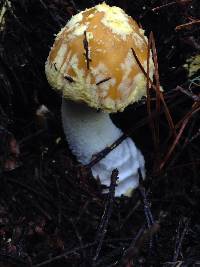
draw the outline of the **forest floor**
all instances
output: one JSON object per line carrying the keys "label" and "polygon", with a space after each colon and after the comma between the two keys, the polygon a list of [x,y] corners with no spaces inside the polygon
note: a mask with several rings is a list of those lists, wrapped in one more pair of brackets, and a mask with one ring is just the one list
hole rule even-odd
{"label": "forest floor", "polygon": [[105,1],[111,5],[120,6],[139,23],[143,26],[152,43],[154,60],[159,66],[154,79],[155,89],[161,84],[164,91],[161,96],[157,90],[151,89],[149,98],[127,108],[123,113],[112,115],[112,120],[134,139],[144,155],[146,162],[147,176],[144,182],[133,193],[132,197],[113,198],[112,189],[108,195],[101,194],[102,188],[93,178],[89,169],[81,166],[71,154],[63,133],[60,115],[61,98],[49,86],[45,76],[44,65],[56,34],[69,18],[80,10],[90,7],[103,1],[53,0],[2,0],[0,4],[0,168],[0,267],[27,266],[37,267],[44,266],[76,266],[87,267],[91,266],[106,267],[113,266],[124,267],[163,266],[167,267],[184,266],[200,266],[200,108],[200,0],[121,0]]}

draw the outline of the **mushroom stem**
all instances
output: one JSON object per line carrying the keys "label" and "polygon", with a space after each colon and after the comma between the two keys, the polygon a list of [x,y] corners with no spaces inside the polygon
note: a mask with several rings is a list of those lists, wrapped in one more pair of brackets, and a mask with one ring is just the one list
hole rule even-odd
{"label": "mushroom stem", "polygon": [[[107,113],[99,112],[83,104],[77,103],[63,99],[62,102],[62,118],[64,131],[70,148],[75,156],[76,156],[78,161],[85,165],[91,161],[93,156],[103,150],[107,146],[109,146],[113,143],[122,135],[122,131],[115,126]],[[113,150],[104,158],[92,167],[92,172],[94,177],[99,178],[102,184],[106,185],[110,185],[110,177],[113,169],[117,168],[119,172],[119,176],[118,185],[116,189],[115,196],[126,195],[130,195],[131,191],[138,186],[138,170],[140,167],[143,177],[145,176],[144,159],[139,149],[137,149],[131,138],[126,138],[122,143]]]}

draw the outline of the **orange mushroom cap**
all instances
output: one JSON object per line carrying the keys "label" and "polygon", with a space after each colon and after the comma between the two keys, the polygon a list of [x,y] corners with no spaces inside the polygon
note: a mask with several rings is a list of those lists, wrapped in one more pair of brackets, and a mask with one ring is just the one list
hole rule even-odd
{"label": "orange mushroom cap", "polygon": [[[45,68],[47,79],[52,87],[62,92],[64,98],[87,103],[90,106],[108,112],[114,112],[121,111],[130,104],[139,100],[146,95],[146,77],[142,72],[132,52],[131,48],[133,48],[142,66],[147,70],[148,41],[144,34],[144,32],[133,19],[124,12],[121,8],[114,6],[111,7],[103,3],[79,13],[71,18],[66,25],[58,34],[48,57]],[[150,71],[149,75],[152,79],[154,69],[154,65],[151,56],[149,62]]]}

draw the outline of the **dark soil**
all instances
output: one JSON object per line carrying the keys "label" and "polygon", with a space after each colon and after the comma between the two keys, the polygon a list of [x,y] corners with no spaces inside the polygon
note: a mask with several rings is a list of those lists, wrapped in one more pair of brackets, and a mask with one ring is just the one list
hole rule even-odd
{"label": "dark soil", "polygon": [[[159,266],[200,266],[200,124],[199,114],[200,106],[200,71],[195,72],[191,78],[183,66],[188,58],[200,54],[200,0],[132,0],[105,1],[109,4],[120,6],[146,29],[146,34],[153,32],[157,53],[157,60],[159,69],[154,82],[155,86],[160,81],[164,91],[162,100],[153,88],[149,98],[127,108],[123,113],[113,115],[113,121],[134,139],[145,155],[147,172],[147,179],[130,197],[113,198],[113,181],[108,196],[101,194],[102,188],[93,178],[88,168],[80,166],[69,150],[61,127],[60,112],[61,99],[48,85],[44,71],[44,64],[54,40],[54,36],[72,15],[83,9],[102,1],[42,0],[10,0],[11,8],[6,0],[2,0],[1,5],[7,3],[4,29],[0,31],[0,249],[0,267],[22,266],[66,266],[97,267],[120,266],[126,267]],[[45,113],[40,110],[42,104],[48,108]]]}

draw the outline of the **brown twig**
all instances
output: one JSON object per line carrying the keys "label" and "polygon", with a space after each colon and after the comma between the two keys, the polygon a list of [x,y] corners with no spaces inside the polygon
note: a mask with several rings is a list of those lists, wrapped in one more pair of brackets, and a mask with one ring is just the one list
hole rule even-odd
{"label": "brown twig", "polygon": [[151,11],[155,12],[159,11],[164,8],[167,8],[173,5],[178,5],[178,4],[182,5],[185,4],[183,5],[188,4],[193,0],[175,0],[177,1],[173,1],[169,3],[165,4],[162,5],[151,9],[153,10]]}
{"label": "brown twig", "polygon": [[[149,57],[148,59],[147,74],[145,71],[134,49],[132,48],[131,48],[133,55],[136,61],[143,73],[147,78],[147,109],[149,116],[149,120],[150,128],[152,132],[152,138],[153,136],[154,145],[156,142],[156,136],[154,124],[151,114],[151,109],[150,104],[151,98],[150,100],[150,95],[149,90],[150,92],[150,85],[149,87],[150,83],[152,87],[152,83],[150,82],[149,71]],[[148,44],[148,51],[150,51],[149,41]],[[150,52],[147,53],[150,55]]]}
{"label": "brown twig", "polygon": [[92,161],[87,165],[85,166],[90,169],[91,168],[103,158],[114,149],[123,141],[127,138],[128,135],[124,134],[119,138],[112,144],[108,147],[107,147],[100,152],[96,155],[94,156]]}
{"label": "brown twig", "polygon": [[156,149],[157,159],[159,158],[158,152],[159,142],[159,126],[160,110],[161,106],[160,101],[161,100],[160,93],[161,93],[160,88],[159,76],[158,65],[157,53],[156,49],[155,42],[152,31],[150,34],[150,42],[152,45],[153,58],[154,60],[155,72],[154,72],[156,84],[156,113],[159,115],[156,117],[155,124],[156,141],[155,145]]}
{"label": "brown twig", "polygon": [[150,64],[151,45],[151,44],[148,39],[148,45],[147,62],[147,78],[148,76],[147,81],[147,110],[149,117],[149,122],[150,128],[152,132],[152,136],[154,141],[154,145],[155,143],[156,136],[154,126],[154,122],[152,118],[151,105],[150,86],[150,81],[149,76],[150,68],[149,64]]}
{"label": "brown twig", "polygon": [[197,24],[200,24],[200,20],[198,18],[197,20],[193,20],[190,22],[176,26],[175,29],[175,31],[184,30],[182,29],[188,28]]}
{"label": "brown twig", "polygon": [[71,76],[65,75],[64,78],[71,83],[75,81],[74,80]]}
{"label": "brown twig", "polygon": [[178,4],[176,3],[178,2],[174,1],[160,6],[158,6],[154,8],[152,8],[152,11],[155,12],[159,11],[164,8],[166,8],[173,5]]}
{"label": "brown twig", "polygon": [[57,63],[53,63],[53,65],[56,71],[58,71],[56,64]]}
{"label": "brown twig", "polygon": [[162,169],[168,160],[175,148],[180,139],[181,136],[189,120],[188,118],[187,120],[185,120],[180,129],[178,134],[173,142],[173,143],[170,148],[161,164],[160,163],[159,170],[163,170]]}
{"label": "brown twig", "polygon": [[[175,249],[172,262],[174,262],[175,263],[178,259],[180,252],[182,246],[183,240],[188,230],[189,222],[189,221],[188,219],[185,223],[184,229],[183,230],[181,234],[180,232],[181,226],[183,222],[181,221],[179,221],[179,225],[177,231],[177,235],[176,240]],[[176,266],[175,264],[174,266]]]}
{"label": "brown twig", "polygon": [[30,192],[37,196],[37,197],[41,197],[42,199],[47,201],[48,202],[52,205],[54,206],[55,204],[53,203],[53,199],[51,197],[44,194],[43,194],[35,188],[34,188],[31,186],[25,184],[19,181],[20,180],[13,179],[9,177],[8,176],[7,181],[10,183],[15,184],[15,185],[25,189]]}
{"label": "brown twig", "polygon": [[104,211],[99,227],[95,241],[98,245],[96,250],[95,255],[93,258],[93,265],[95,265],[95,261],[96,262],[100,252],[105,235],[107,231],[107,228],[108,224],[111,214],[113,207],[115,192],[116,182],[118,178],[118,170],[116,169],[115,168],[112,172],[111,176],[111,180],[110,184],[108,197]]}
{"label": "brown twig", "polygon": [[85,50],[85,51],[84,55],[86,59],[87,68],[89,71],[91,59],[89,57],[89,46],[87,38],[87,34],[85,30],[84,33],[83,45]]}
{"label": "brown twig", "polygon": [[177,129],[181,127],[181,126],[187,118],[189,118],[198,111],[199,111],[200,107],[200,102],[195,102],[193,105],[191,110],[175,125],[176,130]]}
{"label": "brown twig", "polygon": [[186,145],[191,143],[197,138],[200,136],[200,127],[195,134],[188,140],[186,141]]}
{"label": "brown twig", "polygon": [[195,101],[195,102],[200,101],[200,96],[198,96],[194,94],[190,91],[186,90],[180,86],[178,86],[177,85],[176,90],[178,90],[186,95]]}
{"label": "brown twig", "polygon": [[[171,130],[175,136],[176,134],[174,124],[171,116],[167,106],[164,99],[162,92],[159,92],[160,96],[162,102],[164,107],[164,111],[169,125]],[[157,91],[157,87],[153,84],[153,82],[150,77],[147,76],[147,74],[139,60],[133,48],[131,48],[131,49],[136,60],[143,73],[147,79],[148,79],[150,84],[151,84],[151,87],[156,91]],[[150,39],[150,44],[152,44],[152,39],[154,38],[152,32],[150,35],[149,41]]]}
{"label": "brown twig", "polygon": [[155,223],[148,229],[146,231],[144,225],[139,231],[135,239],[131,244],[127,250],[126,250],[119,266],[123,267],[132,266],[131,263],[132,260],[136,258],[141,250],[141,249],[145,243],[146,240],[151,237],[156,233],[158,232],[160,228],[159,224]]}
{"label": "brown twig", "polygon": [[85,244],[87,245],[77,247],[73,249],[67,251],[57,256],[53,257],[38,264],[33,265],[32,267],[39,267],[47,265],[56,261],[63,258],[75,253],[81,250],[94,246],[97,243],[95,242],[91,242],[93,243]]}
{"label": "brown twig", "polygon": [[192,116],[197,112],[200,110],[200,105],[196,106],[196,104],[191,111],[187,113],[185,117],[176,125],[176,127],[177,129],[180,125],[180,129],[176,137],[167,153],[164,159],[160,165],[159,168],[159,170],[163,169],[166,163],[169,159],[171,155],[179,141],[183,133],[183,132]]}
{"label": "brown twig", "polygon": [[150,228],[154,223],[153,215],[152,215],[150,207],[149,202],[147,199],[146,189],[145,188],[142,184],[143,179],[140,168],[138,171],[138,172],[140,179],[140,184],[138,188],[140,194],[142,198],[142,200],[144,207],[144,211],[147,223],[148,228]]}
{"label": "brown twig", "polygon": [[106,78],[96,83],[96,85],[100,85],[100,84],[105,82],[111,79],[111,77],[107,77],[109,78]]}

